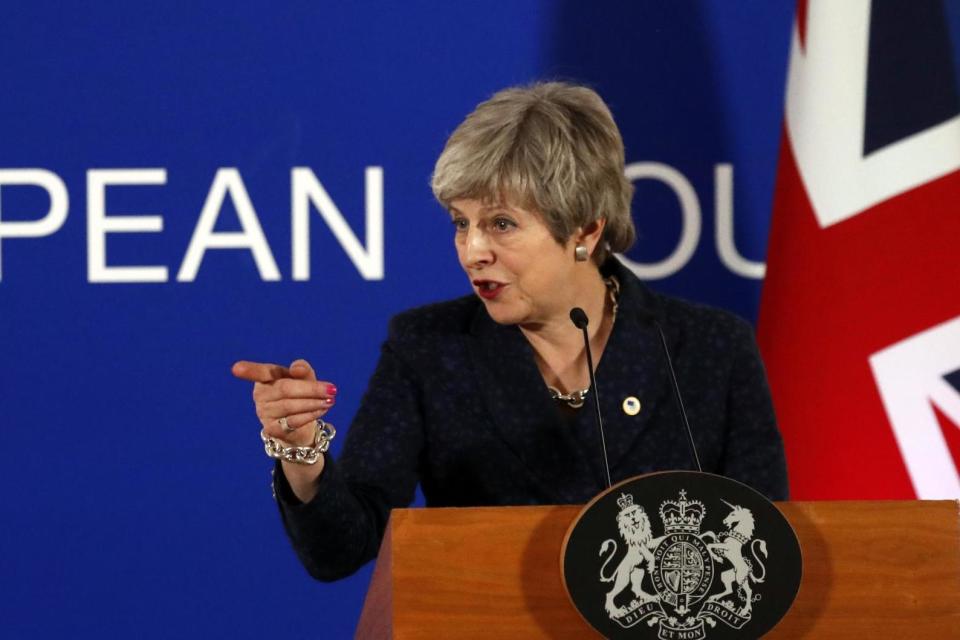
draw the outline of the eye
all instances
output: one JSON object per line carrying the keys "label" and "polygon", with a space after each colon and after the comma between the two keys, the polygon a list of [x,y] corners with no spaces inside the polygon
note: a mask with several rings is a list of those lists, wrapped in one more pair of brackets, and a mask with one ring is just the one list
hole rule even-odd
{"label": "eye", "polygon": [[510,230],[516,227],[516,225],[513,221],[508,218],[500,216],[501,217],[496,217],[493,221],[493,228],[500,232],[505,232]]}
{"label": "eye", "polygon": [[469,226],[469,221],[464,218],[460,217],[454,217],[451,221],[457,233],[461,233],[466,231]]}

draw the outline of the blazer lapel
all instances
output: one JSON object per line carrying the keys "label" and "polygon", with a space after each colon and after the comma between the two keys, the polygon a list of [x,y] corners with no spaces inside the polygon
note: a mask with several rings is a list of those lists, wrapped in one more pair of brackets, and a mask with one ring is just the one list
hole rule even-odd
{"label": "blazer lapel", "polygon": [[[549,394],[535,362],[532,348],[517,326],[498,325],[480,308],[471,328],[470,352],[482,396],[496,430],[533,479],[551,501],[557,503],[581,502],[602,486],[594,477],[595,471],[588,458],[595,457],[592,433],[577,433],[564,417]],[[583,486],[588,479],[591,486]]]}
{"label": "blazer lapel", "polygon": [[[649,438],[652,425],[663,421],[654,418],[665,410],[664,403],[670,403],[669,388],[666,382],[668,373],[656,329],[647,318],[658,311],[654,295],[632,275],[618,272],[617,276],[621,283],[621,294],[618,313],[614,326],[596,370],[608,457],[613,483],[652,469],[640,469],[626,464],[618,476],[618,470],[633,449],[641,445],[644,438]],[[579,412],[578,422],[581,429],[597,432],[592,404]],[[628,413],[624,403],[630,398],[639,402],[639,411],[634,416]],[[649,460],[648,455],[638,459]]]}

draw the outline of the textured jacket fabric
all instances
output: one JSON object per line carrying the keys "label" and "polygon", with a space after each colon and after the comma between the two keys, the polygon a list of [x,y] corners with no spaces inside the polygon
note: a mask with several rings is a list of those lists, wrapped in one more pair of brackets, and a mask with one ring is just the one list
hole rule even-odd
{"label": "textured jacket fabric", "polygon": [[[276,491],[284,526],[303,564],[316,579],[332,580],[351,574],[377,554],[390,509],[409,505],[419,481],[428,506],[583,504],[607,487],[591,398],[571,420],[549,395],[530,346],[517,327],[494,323],[477,297],[471,296],[406,312],[392,319],[380,359],[337,461],[327,456],[316,497],[305,505],[297,500],[277,468]],[[694,468],[652,316],[658,319],[666,335],[703,470],[734,478],[776,500],[788,497],[785,460],[764,371],[750,325],[730,313],[656,294],[614,259],[603,266],[621,281],[620,309],[596,372],[613,483],[650,471]],[[640,400],[640,412],[631,417],[622,406],[628,396]]]}

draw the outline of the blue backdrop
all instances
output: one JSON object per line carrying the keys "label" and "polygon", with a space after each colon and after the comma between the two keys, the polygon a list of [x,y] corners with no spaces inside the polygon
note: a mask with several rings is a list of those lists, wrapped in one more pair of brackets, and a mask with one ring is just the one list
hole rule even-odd
{"label": "blue backdrop", "polygon": [[[248,385],[231,378],[229,365],[239,358],[286,363],[303,356],[341,389],[331,420],[345,431],[371,372],[390,316],[410,306],[465,294],[469,286],[456,261],[448,219],[431,197],[428,176],[447,135],[477,103],[504,86],[551,77],[587,82],[605,96],[622,128],[637,190],[633,206],[641,240],[628,257],[663,291],[726,307],[752,320],[756,315],[780,131],[793,1],[527,2],[281,3],[7,3],[0,24],[0,65],[5,91],[0,107],[0,424],[5,443],[0,452],[0,575],[5,586],[0,608],[4,637],[105,636],[349,637],[356,623],[371,568],[335,585],[316,584],[299,566],[284,537],[268,485],[270,464],[262,453]],[[306,243],[295,250],[293,212],[311,186]],[[717,235],[717,211],[733,228]]]}

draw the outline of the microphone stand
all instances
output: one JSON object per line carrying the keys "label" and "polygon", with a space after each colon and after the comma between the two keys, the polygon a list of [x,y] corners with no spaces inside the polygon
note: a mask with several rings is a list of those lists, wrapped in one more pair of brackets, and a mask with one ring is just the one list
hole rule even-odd
{"label": "microphone stand", "polygon": [[587,328],[589,321],[584,311],[578,307],[574,307],[570,313],[570,317],[574,325],[582,331],[588,363],[588,367],[590,386],[593,392],[596,422],[600,437],[603,457],[604,468],[606,476],[607,488],[609,489],[612,485],[602,420],[599,395],[595,377],[592,356]]}

